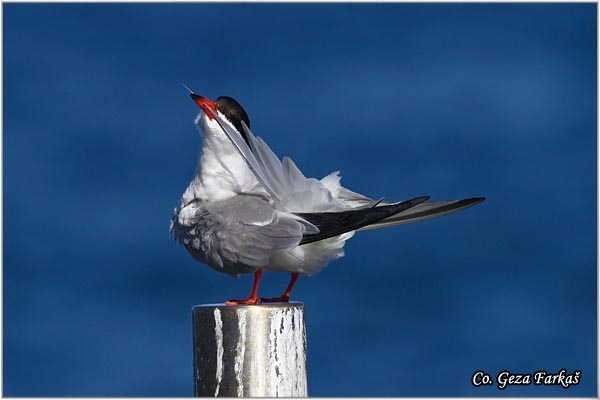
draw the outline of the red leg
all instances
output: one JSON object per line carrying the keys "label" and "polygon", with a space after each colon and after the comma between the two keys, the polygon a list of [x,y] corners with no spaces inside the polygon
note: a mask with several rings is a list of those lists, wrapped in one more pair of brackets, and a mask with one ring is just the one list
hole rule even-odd
{"label": "red leg", "polygon": [[283,295],[277,298],[261,298],[260,301],[265,302],[289,302],[291,292],[299,276],[299,273],[293,273],[292,272],[290,281]]}
{"label": "red leg", "polygon": [[258,270],[254,272],[254,281],[252,291],[250,295],[247,299],[243,300],[230,300],[225,302],[226,305],[239,305],[252,304],[256,304],[261,302],[261,300],[258,296],[258,288],[259,284],[262,274],[262,269],[258,269]]}

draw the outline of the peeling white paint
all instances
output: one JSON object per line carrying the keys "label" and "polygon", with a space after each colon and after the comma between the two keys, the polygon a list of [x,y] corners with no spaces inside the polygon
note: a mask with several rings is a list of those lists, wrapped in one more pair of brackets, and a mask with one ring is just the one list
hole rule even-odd
{"label": "peeling white paint", "polygon": [[215,329],[216,353],[216,378],[217,384],[215,390],[214,396],[218,397],[223,374],[223,357],[224,353],[223,342],[223,325],[221,317],[221,313],[219,308],[214,308]]}
{"label": "peeling white paint", "polygon": [[244,397],[243,376],[244,357],[245,353],[246,339],[246,321],[247,311],[244,307],[237,310],[239,335],[238,340],[236,347],[236,354],[234,364],[234,371],[236,379],[237,385],[237,397]]}
{"label": "peeling white paint", "polygon": [[282,310],[277,310],[272,313],[270,324],[267,368],[269,376],[269,392],[270,396],[289,397],[305,396],[307,391],[305,363],[305,338],[303,314],[299,308],[294,307]]}
{"label": "peeling white paint", "polygon": [[298,308],[294,308],[293,311],[294,328],[292,342],[295,348],[294,354],[295,358],[295,366],[293,393],[294,396],[307,396],[307,383],[306,360],[306,353],[305,349],[306,337],[306,333],[304,328],[303,311]]}
{"label": "peeling white paint", "polygon": [[278,337],[277,333],[280,323],[280,311],[278,310],[273,314],[271,316],[269,332],[268,357],[268,362],[266,366],[269,378],[268,381],[269,385],[268,392],[269,396],[278,397],[279,378],[278,355],[277,347],[278,343],[277,339]]}

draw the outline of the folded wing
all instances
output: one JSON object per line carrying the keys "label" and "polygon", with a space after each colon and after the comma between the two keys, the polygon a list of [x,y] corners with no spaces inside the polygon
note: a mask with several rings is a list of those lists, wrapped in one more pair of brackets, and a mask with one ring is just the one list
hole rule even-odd
{"label": "folded wing", "polygon": [[295,213],[299,216],[306,220],[319,229],[319,233],[310,233],[304,234],[300,245],[305,244],[337,236],[347,232],[356,230],[369,225],[380,221],[416,206],[430,198],[427,196],[421,196],[413,199],[404,201],[396,204],[390,204],[368,208],[363,208],[337,212],[305,213]]}
{"label": "folded wing", "polygon": [[450,214],[455,212],[460,211],[478,204],[484,201],[486,197],[475,197],[460,200],[450,201],[445,201],[421,203],[411,208],[390,216],[384,219],[362,227],[357,230],[363,230],[374,229],[392,226],[421,221]]}

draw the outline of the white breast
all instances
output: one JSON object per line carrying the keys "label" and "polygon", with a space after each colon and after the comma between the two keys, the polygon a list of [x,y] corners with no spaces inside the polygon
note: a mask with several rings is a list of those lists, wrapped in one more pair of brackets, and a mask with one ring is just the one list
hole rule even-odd
{"label": "white breast", "polygon": [[208,201],[218,201],[231,197],[240,192],[248,192],[256,189],[259,183],[245,161],[224,133],[216,121],[208,119],[201,113],[195,121],[202,134],[203,143],[198,165],[193,181],[184,194],[184,199],[198,199]]}

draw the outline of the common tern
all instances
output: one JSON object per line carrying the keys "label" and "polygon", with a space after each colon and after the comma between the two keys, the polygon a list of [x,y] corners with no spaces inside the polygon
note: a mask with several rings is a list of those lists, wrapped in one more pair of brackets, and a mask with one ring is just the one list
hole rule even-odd
{"label": "common tern", "polygon": [[[254,281],[251,293],[247,299],[226,301],[227,305],[254,304],[265,302],[287,302],[299,275],[311,275],[320,271],[331,261],[344,256],[344,244],[357,231],[409,223],[449,214],[475,205],[483,201],[485,197],[474,197],[461,200],[428,202],[429,196],[420,196],[400,202],[376,200],[342,187],[339,172],[334,172],[321,179],[307,178],[288,156],[280,160],[263,139],[252,134],[248,115],[241,105],[231,97],[222,96],[213,101],[199,95],[188,89],[193,100],[201,110],[195,121],[203,140],[198,165],[192,180],[182,197],[172,216],[170,230],[175,239],[186,248],[194,259],[218,271],[235,277],[245,273],[254,273]],[[292,274],[288,286],[280,297],[267,299],[259,297],[258,289],[263,270],[288,272]]]}

